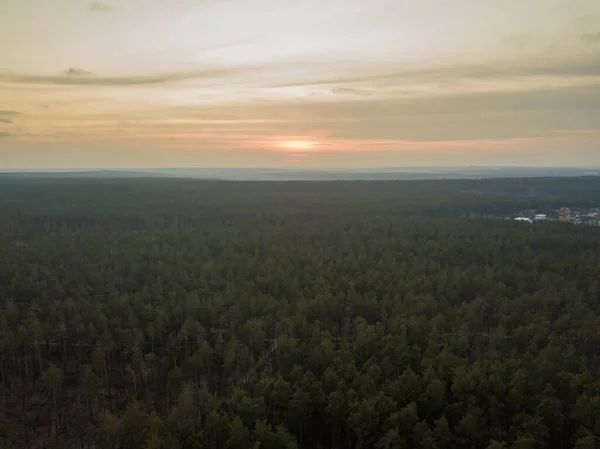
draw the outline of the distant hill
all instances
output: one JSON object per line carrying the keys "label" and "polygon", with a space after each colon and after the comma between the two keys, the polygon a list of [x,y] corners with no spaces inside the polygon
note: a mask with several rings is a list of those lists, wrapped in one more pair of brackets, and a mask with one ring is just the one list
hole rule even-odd
{"label": "distant hill", "polygon": [[198,179],[275,181],[294,180],[299,181],[358,180],[464,179],[547,177],[600,176],[600,169],[576,168],[508,167],[395,167],[391,168],[378,168],[354,170],[344,169],[311,170],[307,169],[257,169],[235,168],[167,168],[145,169],[77,170],[0,171],[0,176],[23,177],[119,178],[158,177],[193,178]]}

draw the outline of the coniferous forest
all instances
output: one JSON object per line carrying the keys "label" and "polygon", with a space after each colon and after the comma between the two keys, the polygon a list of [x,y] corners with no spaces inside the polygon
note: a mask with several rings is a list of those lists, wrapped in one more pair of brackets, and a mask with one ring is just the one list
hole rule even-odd
{"label": "coniferous forest", "polygon": [[592,449],[600,447],[600,228],[562,223],[517,223],[511,220],[472,218],[565,206],[596,207],[600,204],[600,178],[363,182],[229,182],[170,179],[70,179],[3,176],[0,185],[0,448],[195,449]]}

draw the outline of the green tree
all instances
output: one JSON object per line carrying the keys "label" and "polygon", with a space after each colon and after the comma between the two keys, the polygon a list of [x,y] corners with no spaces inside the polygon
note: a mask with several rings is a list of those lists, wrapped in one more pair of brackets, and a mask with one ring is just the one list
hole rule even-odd
{"label": "green tree", "polygon": [[42,377],[42,383],[45,389],[51,394],[52,400],[52,434],[54,438],[58,434],[59,422],[58,414],[57,395],[63,380],[63,373],[55,364],[51,364],[44,373]]}
{"label": "green tree", "polygon": [[116,417],[110,413],[106,412],[101,415],[95,441],[96,444],[99,449],[115,449],[118,445],[120,435]]}

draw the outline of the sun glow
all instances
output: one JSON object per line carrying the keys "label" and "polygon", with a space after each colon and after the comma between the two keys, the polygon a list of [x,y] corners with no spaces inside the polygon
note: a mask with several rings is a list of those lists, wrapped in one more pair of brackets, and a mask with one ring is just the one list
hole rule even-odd
{"label": "sun glow", "polygon": [[314,151],[317,144],[317,142],[301,140],[285,140],[287,141],[282,141],[277,144],[277,147],[282,150],[287,151],[303,152]]}

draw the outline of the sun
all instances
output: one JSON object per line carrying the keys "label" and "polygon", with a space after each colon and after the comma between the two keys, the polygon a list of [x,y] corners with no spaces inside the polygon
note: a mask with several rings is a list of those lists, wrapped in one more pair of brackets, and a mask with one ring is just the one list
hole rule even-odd
{"label": "sun", "polygon": [[314,150],[315,146],[318,143],[316,142],[304,140],[286,140],[278,143],[277,147],[285,151],[293,151],[304,152]]}

